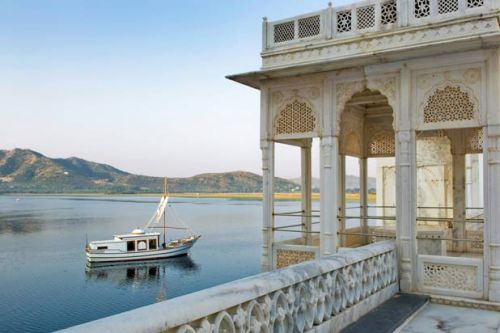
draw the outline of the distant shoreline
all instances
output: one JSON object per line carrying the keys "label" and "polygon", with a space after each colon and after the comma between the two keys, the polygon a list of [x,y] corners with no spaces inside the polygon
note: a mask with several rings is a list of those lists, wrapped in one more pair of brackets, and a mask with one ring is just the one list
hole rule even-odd
{"label": "distant shoreline", "polygon": [[[246,200],[261,201],[263,196],[261,192],[257,192],[253,193],[169,193],[169,197],[190,198],[214,198],[225,199]],[[163,193],[90,193],[85,193],[0,193],[0,195],[13,196],[90,196],[137,196],[156,197],[160,197]],[[299,201],[302,195],[298,192],[293,192],[291,193],[275,193],[274,200],[281,201]],[[359,200],[359,193],[346,193],[346,200],[351,201],[355,201]],[[312,201],[319,201],[320,197],[320,193],[312,193]],[[375,202],[375,194],[368,194],[368,202]]]}

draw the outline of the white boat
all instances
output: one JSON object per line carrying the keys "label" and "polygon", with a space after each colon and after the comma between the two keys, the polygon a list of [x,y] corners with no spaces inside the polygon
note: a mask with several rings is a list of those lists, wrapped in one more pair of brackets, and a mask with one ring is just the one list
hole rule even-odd
{"label": "white boat", "polygon": [[[118,235],[114,235],[113,240],[93,241],[87,244],[86,249],[86,256],[89,263],[121,262],[126,261],[133,261],[155,259],[160,259],[184,255],[186,255],[190,249],[201,236],[192,233],[184,238],[177,239],[166,242],[166,228],[190,230],[184,223],[179,227],[167,226],[166,219],[166,209],[168,201],[168,197],[165,184],[165,193],[162,197],[159,205],[154,215],[149,221],[144,229],[134,229],[131,233]],[[161,234],[152,230],[155,229],[163,229],[163,242],[160,243]],[[160,224],[163,219],[163,225]]]}

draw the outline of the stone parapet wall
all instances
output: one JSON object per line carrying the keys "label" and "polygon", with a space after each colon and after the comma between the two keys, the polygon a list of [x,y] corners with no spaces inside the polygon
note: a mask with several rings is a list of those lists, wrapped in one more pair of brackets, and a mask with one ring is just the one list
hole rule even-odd
{"label": "stone parapet wall", "polygon": [[81,325],[64,330],[69,333],[86,332],[166,332],[185,333],[208,332],[337,332],[396,293],[398,289],[398,267],[395,246],[391,241],[374,244],[299,264],[272,272],[264,273],[218,286]]}

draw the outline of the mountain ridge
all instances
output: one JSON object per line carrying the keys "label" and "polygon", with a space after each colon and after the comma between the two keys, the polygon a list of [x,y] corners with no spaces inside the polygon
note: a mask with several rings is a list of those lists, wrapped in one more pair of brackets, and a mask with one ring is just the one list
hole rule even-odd
{"label": "mountain ridge", "polygon": [[[163,189],[163,178],[132,174],[109,165],[85,160],[77,157],[61,158],[51,158],[30,149],[21,149],[17,148],[10,150],[0,150],[0,193],[161,193]],[[242,192],[262,192],[262,176],[247,171],[233,171],[222,173],[206,173],[184,178],[178,177],[168,178],[169,191],[173,193],[219,193]],[[281,178],[275,178],[275,192],[292,192],[301,188],[291,181]]]}

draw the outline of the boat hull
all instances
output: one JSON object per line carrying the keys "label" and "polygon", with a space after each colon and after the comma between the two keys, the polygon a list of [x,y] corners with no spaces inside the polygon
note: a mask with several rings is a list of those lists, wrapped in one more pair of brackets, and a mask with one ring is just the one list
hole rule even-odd
{"label": "boat hull", "polygon": [[90,263],[122,262],[131,261],[137,261],[161,259],[179,256],[186,255],[197,240],[196,239],[188,243],[181,244],[175,247],[150,251],[122,252],[106,252],[88,251],[86,252],[87,260]]}

